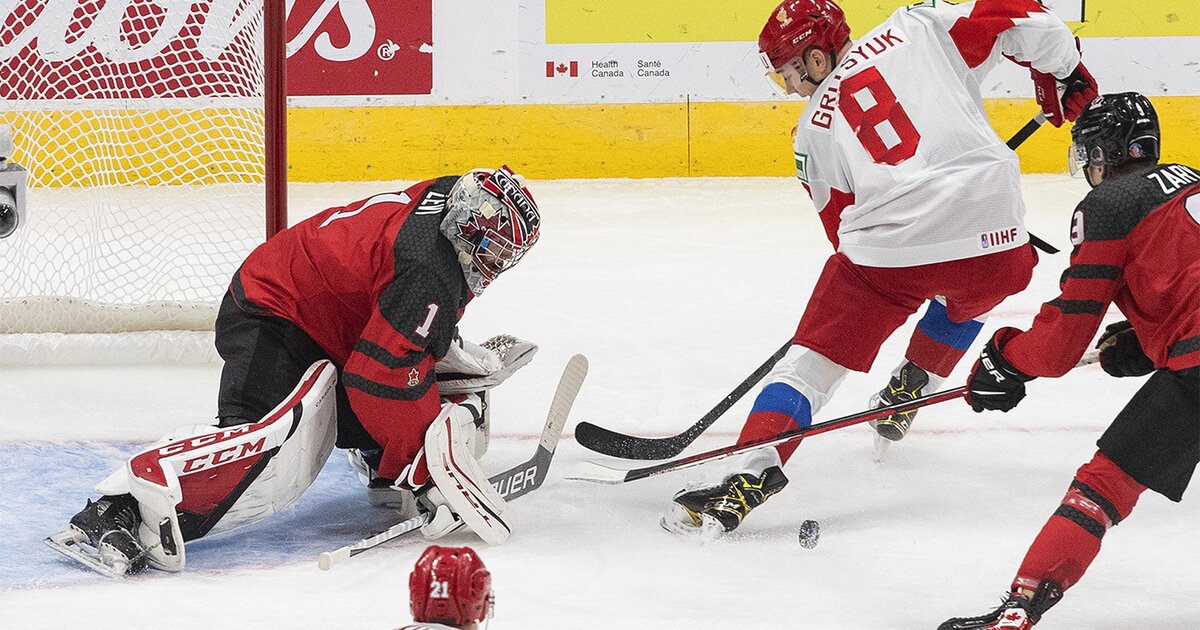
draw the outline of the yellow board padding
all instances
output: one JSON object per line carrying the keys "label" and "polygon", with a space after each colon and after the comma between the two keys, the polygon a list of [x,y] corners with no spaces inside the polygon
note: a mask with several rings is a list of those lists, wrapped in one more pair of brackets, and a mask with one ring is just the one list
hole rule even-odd
{"label": "yellow board padding", "polygon": [[[775,0],[617,0],[546,0],[546,44],[755,41],[779,1]],[[1200,3],[1195,0],[1160,0],[1132,5],[1126,0],[1085,0],[1085,21],[1068,23],[1079,37],[1200,36]],[[838,3],[845,12],[854,37],[863,34],[880,23],[898,8],[913,3],[894,0],[842,0]]]}
{"label": "yellow board padding", "polygon": [[[471,106],[327,109],[298,107],[289,111],[289,175],[290,181],[413,180],[506,163],[533,179],[707,176],[794,176],[790,133],[804,104],[800,101],[734,103]],[[1200,146],[1191,141],[1200,130],[1200,97],[1152,97],[1163,127],[1163,160],[1200,165]],[[1065,173],[1070,127],[1055,128],[1047,124],[1018,149],[1024,173]],[[1008,139],[1039,111],[1032,99],[990,99],[984,102],[990,119],[1001,138]]]}
{"label": "yellow board padding", "polygon": [[12,159],[28,169],[30,186],[51,187],[90,187],[140,185],[146,186],[261,182],[263,178],[262,110],[224,108],[200,110],[108,110],[86,111],[0,112],[0,124],[11,124],[16,148]]}
{"label": "yellow board padding", "polygon": [[[798,101],[781,102],[569,105],[528,105],[296,108],[289,110],[289,180],[296,182],[412,180],[507,164],[533,178],[633,178],[707,176],[794,176],[790,133],[804,104]],[[191,184],[261,181],[261,128],[241,110],[210,110],[201,112],[135,112],[124,118],[76,112],[50,112],[35,114],[0,113],[0,123],[13,123],[20,149],[14,158],[29,168],[37,186],[77,186]],[[1200,146],[1192,140],[1200,130],[1200,97],[1152,97],[1162,121],[1164,160],[1200,165]],[[1024,173],[1064,172],[1070,132],[1045,125],[1018,150]],[[993,99],[985,102],[989,117],[1001,138],[1009,138],[1038,111],[1030,99]]]}

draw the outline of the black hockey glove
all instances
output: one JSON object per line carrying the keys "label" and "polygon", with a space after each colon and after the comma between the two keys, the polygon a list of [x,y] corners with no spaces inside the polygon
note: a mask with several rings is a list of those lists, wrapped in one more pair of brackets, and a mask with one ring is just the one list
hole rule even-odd
{"label": "black hockey glove", "polygon": [[1103,370],[1114,377],[1143,376],[1152,372],[1156,367],[1145,353],[1130,322],[1126,320],[1108,325],[1095,346],[1100,350],[1099,361]]}
{"label": "black hockey glove", "polygon": [[1011,365],[1001,351],[1004,345],[1022,331],[1014,328],[1006,327],[997,331],[984,347],[969,376],[967,401],[974,411],[995,410],[1006,412],[1015,407],[1026,395],[1025,382],[1035,378],[1024,374]]}

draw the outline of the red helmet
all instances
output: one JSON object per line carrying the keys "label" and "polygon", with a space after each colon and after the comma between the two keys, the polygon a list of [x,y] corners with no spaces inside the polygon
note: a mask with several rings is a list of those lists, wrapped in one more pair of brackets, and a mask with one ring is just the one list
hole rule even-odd
{"label": "red helmet", "polygon": [[834,53],[849,39],[850,29],[841,8],[830,0],[784,0],[774,11],[759,36],[759,49],[773,68],[778,69],[790,60],[801,55],[811,46]]}
{"label": "red helmet", "polygon": [[482,621],[490,615],[493,601],[490,574],[477,554],[470,547],[442,547],[434,545],[427,548],[418,560],[410,577],[410,604],[414,621],[422,623],[441,623],[461,626],[469,623]]}
{"label": "red helmet", "polygon": [[514,266],[537,241],[540,234],[540,214],[533,197],[509,167],[503,166],[495,171],[475,170],[461,177],[451,190],[448,202],[448,211],[440,228],[461,253],[459,257],[468,283],[474,295],[478,295],[502,272]]}

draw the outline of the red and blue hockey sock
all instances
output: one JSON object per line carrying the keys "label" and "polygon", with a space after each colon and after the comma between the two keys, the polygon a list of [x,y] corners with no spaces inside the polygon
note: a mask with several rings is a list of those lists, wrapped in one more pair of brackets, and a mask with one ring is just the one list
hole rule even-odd
{"label": "red and blue hockey sock", "polygon": [[[782,383],[773,383],[766,386],[758,396],[738,439],[739,444],[774,436],[787,431],[810,426],[812,422],[812,406],[807,397],[789,385]],[[782,462],[786,463],[798,446],[800,439],[775,446]]]}
{"label": "red and blue hockey sock", "polygon": [[1053,580],[1064,591],[1078,581],[1099,552],[1105,532],[1128,516],[1136,504],[1138,497],[1146,488],[1123,471],[1103,453],[1097,452],[1093,459],[1079,469],[1062,503],[1036,537],[1021,565],[1012,586],[1014,590],[1021,589],[1034,591],[1043,580]]}
{"label": "red and blue hockey sock", "polygon": [[944,304],[938,299],[929,300],[928,306],[912,335],[905,358],[931,374],[946,378],[974,341],[983,326],[983,320],[970,320],[960,323],[951,320]]}

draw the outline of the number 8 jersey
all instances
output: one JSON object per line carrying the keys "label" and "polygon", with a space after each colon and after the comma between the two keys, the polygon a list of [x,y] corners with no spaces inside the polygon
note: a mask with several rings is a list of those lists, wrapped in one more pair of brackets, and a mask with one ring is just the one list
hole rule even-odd
{"label": "number 8 jersey", "polygon": [[980,0],[958,6],[931,1],[896,10],[885,22],[852,43],[831,74],[820,84],[798,122],[794,143],[797,174],[812,197],[830,241],[855,264],[878,267],[905,267],[974,257],[1015,248],[1027,244],[1018,159],[992,129],[984,112],[979,83],[1005,56],[1061,78],[1069,74],[1081,60],[1067,25],[1032,0]]}

